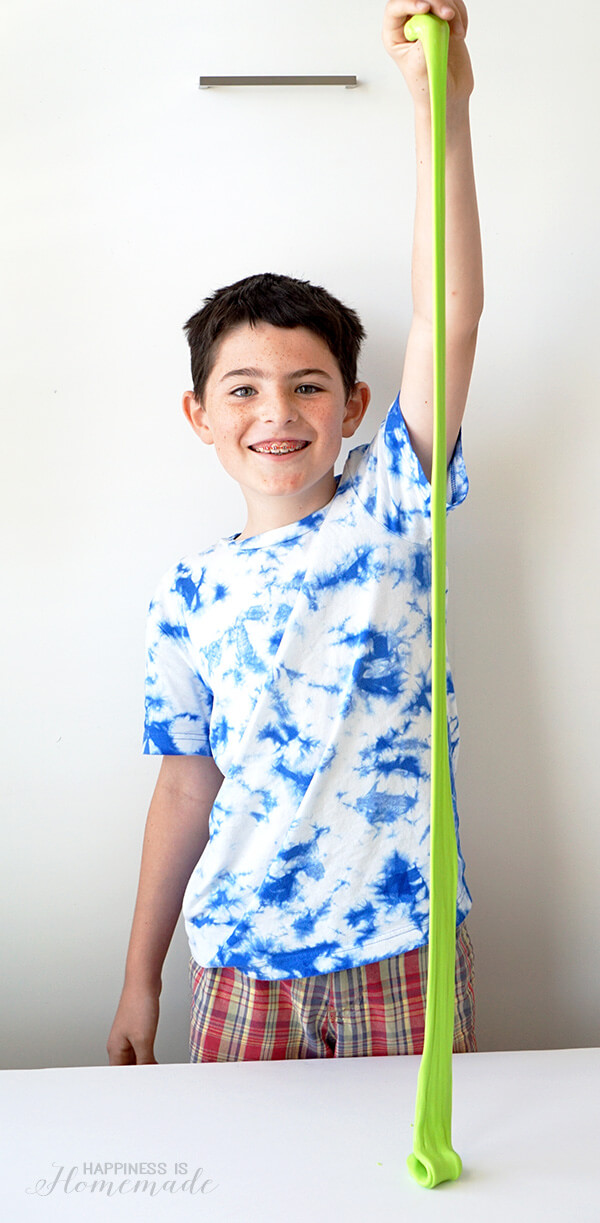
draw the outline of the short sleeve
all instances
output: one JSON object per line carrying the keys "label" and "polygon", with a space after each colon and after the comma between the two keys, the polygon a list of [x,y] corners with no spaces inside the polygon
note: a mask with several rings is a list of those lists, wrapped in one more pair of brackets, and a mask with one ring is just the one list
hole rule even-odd
{"label": "short sleeve", "polygon": [[[371,445],[352,452],[344,476],[351,480],[356,492],[371,515],[392,531],[399,534],[410,534],[417,524],[430,520],[431,502],[431,486],[412,447],[398,396],[393,403]],[[468,492],[468,480],[462,450],[462,440],[459,436],[448,470],[447,507],[449,511],[463,502]]]}
{"label": "short sleeve", "polygon": [[191,657],[184,584],[178,567],[167,575],[161,583],[150,605],[147,621],[146,640],[145,713],[143,750],[145,754],[166,755],[211,755],[209,732],[213,700],[211,692],[194,666]]}

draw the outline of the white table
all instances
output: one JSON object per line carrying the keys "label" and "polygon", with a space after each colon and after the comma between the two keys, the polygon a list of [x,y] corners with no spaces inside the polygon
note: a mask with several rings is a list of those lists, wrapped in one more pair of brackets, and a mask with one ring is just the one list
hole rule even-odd
{"label": "white table", "polygon": [[[83,1220],[162,1220],[203,1223],[367,1223],[380,1219],[472,1223],[600,1223],[600,1049],[454,1056],[453,1139],[465,1165],[461,1180],[426,1191],[411,1180],[405,1165],[410,1151],[418,1057],[211,1065],[6,1071],[0,1073],[2,1125],[1,1217],[20,1223]],[[138,1165],[138,1169],[108,1169],[107,1164]]]}

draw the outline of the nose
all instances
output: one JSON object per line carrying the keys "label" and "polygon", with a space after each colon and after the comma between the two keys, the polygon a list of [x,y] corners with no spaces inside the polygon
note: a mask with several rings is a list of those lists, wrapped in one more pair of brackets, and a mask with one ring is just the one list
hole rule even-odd
{"label": "nose", "polygon": [[293,422],[298,419],[298,406],[293,397],[293,393],[286,390],[272,387],[265,397],[261,409],[261,417],[264,423],[283,425]]}

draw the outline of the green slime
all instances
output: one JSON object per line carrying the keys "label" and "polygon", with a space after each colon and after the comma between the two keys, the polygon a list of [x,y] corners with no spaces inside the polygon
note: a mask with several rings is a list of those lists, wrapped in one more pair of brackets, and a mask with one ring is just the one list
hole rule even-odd
{"label": "green slime", "polygon": [[449,24],[432,14],[415,15],[405,26],[405,36],[412,42],[420,39],[428,70],[432,125],[433,239],[433,327],[434,429],[431,492],[432,546],[431,608],[432,612],[432,737],[431,794],[430,926],[424,1046],[418,1078],[412,1153],[407,1160],[410,1173],[421,1186],[429,1188],[459,1177],[463,1165],[451,1142],[452,1088],[452,1054],[454,1017],[457,872],[457,849],[450,776],[447,713],[446,668],[446,492],[447,476],[445,390],[446,374],[445,261],[445,173],[446,97]]}

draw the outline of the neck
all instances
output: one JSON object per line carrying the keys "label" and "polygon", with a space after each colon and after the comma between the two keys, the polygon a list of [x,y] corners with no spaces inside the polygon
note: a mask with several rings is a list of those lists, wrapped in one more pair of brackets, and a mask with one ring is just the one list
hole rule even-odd
{"label": "neck", "polygon": [[334,495],[336,488],[336,481],[333,471],[317,485],[305,493],[292,497],[258,499],[244,491],[248,512],[246,525],[238,537],[239,541],[294,523],[327,505]]}

